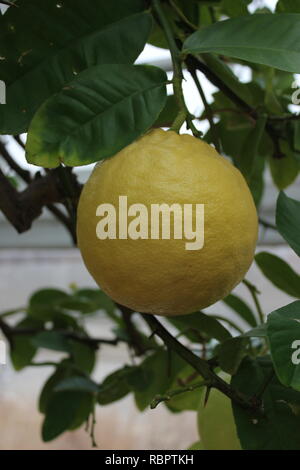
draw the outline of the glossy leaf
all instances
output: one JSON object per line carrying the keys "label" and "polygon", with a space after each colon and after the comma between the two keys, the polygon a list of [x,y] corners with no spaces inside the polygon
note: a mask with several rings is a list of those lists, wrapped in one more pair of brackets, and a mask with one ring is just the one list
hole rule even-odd
{"label": "glossy leaf", "polygon": [[283,190],[289,186],[294,182],[297,177],[299,173],[299,164],[293,153],[290,148],[288,142],[281,141],[281,150],[284,155],[280,158],[274,158],[273,156],[269,159],[269,163],[272,177],[275,184],[279,190]]}
{"label": "glossy leaf", "polygon": [[77,289],[71,297],[71,300],[74,301],[74,306],[77,305],[77,309],[83,313],[92,313],[98,310],[105,310],[109,314],[113,314],[116,309],[116,307],[114,303],[104,292],[99,289],[91,289],[86,288],[84,289]]}
{"label": "glossy leaf", "polygon": [[245,359],[243,362],[236,375],[234,375],[231,383],[233,387],[248,396],[253,396],[261,390],[264,390],[262,396],[264,413],[259,414],[252,411],[246,410],[233,402],[233,409],[238,435],[244,450],[300,450],[300,444],[299,438],[300,428],[300,416],[295,411],[300,405],[300,393],[296,391],[281,385],[274,373],[270,359],[268,357],[256,359]]}
{"label": "glossy leaf", "polygon": [[228,295],[223,301],[226,305],[236,312],[239,316],[251,326],[255,327],[257,325],[257,321],[254,314],[251,309],[246,303],[246,302],[239,297],[233,294]]}
{"label": "glossy leaf", "polygon": [[240,157],[237,161],[238,166],[241,172],[244,176],[249,185],[253,178],[253,173],[256,165],[256,161],[258,157],[259,147],[265,128],[267,120],[266,115],[261,115],[257,121],[255,125],[249,134],[242,148]]}
{"label": "glossy leaf", "polygon": [[258,266],[265,276],[279,289],[285,292],[289,295],[293,297],[300,298],[300,276],[283,260],[275,255],[265,252],[263,252],[256,255],[255,260]]}
{"label": "glossy leaf", "polygon": [[97,398],[99,405],[106,405],[112,403],[121,399],[132,391],[129,385],[126,377],[132,373],[132,369],[133,368],[126,366],[118,370],[107,376],[104,380],[99,386]]}
{"label": "glossy leaf", "polygon": [[283,237],[298,255],[300,257],[300,201],[295,200],[286,196],[282,191],[279,196],[277,201],[276,216],[276,224],[278,229],[280,233]]}
{"label": "glossy leaf", "polygon": [[223,0],[222,2],[222,6],[223,10],[228,16],[233,17],[238,17],[240,16],[249,14],[247,7],[247,6],[250,2],[250,0]]}
{"label": "glossy leaf", "polygon": [[93,408],[93,397],[90,393],[80,392],[62,392],[58,393],[54,393],[51,397],[47,406],[45,419],[42,428],[42,437],[45,442],[48,442],[54,439],[67,430],[70,430],[78,427],[86,421]]}
{"label": "glossy leaf", "polygon": [[249,343],[249,339],[245,337],[236,337],[228,340],[222,343],[218,346],[216,351],[221,369],[231,375],[236,373],[243,359],[247,354],[247,347]]}
{"label": "glossy leaf", "polygon": [[266,324],[264,324],[250,330],[243,334],[243,337],[255,337],[253,338],[266,337],[267,335],[267,328]]}
{"label": "glossy leaf", "polygon": [[217,320],[211,316],[203,313],[204,312],[196,312],[189,315],[177,316],[170,318],[166,319],[175,326],[182,334],[189,333],[193,333],[194,341],[198,342],[203,334],[211,338],[216,339],[221,342],[226,340],[230,338],[231,336],[230,332]]}
{"label": "glossy leaf", "polygon": [[178,114],[178,106],[177,101],[174,95],[169,95],[167,98],[165,107],[164,107],[153,126],[154,127],[170,127],[177,116]]}
{"label": "glossy leaf", "polygon": [[73,376],[65,379],[60,382],[54,389],[55,392],[65,392],[67,391],[84,392],[93,394],[98,392],[99,388],[97,384],[90,379],[86,377],[77,376]]}
{"label": "glossy leaf", "polygon": [[41,391],[39,399],[39,411],[44,414],[45,414],[49,402],[52,396],[55,392],[54,391],[57,385],[62,381],[69,377],[75,375],[75,372],[70,361],[65,359],[60,363],[58,364],[56,369],[52,375],[48,379],[44,385]]}
{"label": "glossy leaf", "polygon": [[167,76],[161,69],[150,66],[116,65],[116,64],[93,67],[80,74],[59,93],[51,98],[39,109],[30,126],[26,148],[28,162],[46,167],[56,167],[62,162],[70,166],[83,165],[97,161],[115,154],[142,134],[151,126],[158,116],[166,101],[166,86]]}
{"label": "glossy leaf", "polygon": [[[12,339],[10,355],[11,359],[14,369],[18,371],[29,365],[32,361],[37,351],[37,347],[31,342],[32,336],[28,335],[14,335]],[[26,318],[16,325],[16,328],[22,329],[33,329],[40,328],[43,324],[36,319]]]}
{"label": "glossy leaf", "polygon": [[252,177],[249,183],[249,188],[252,194],[256,207],[259,207],[260,204],[264,193],[265,183],[264,177],[265,163],[265,159],[260,155],[258,155],[254,164],[253,173],[252,172]]}
{"label": "glossy leaf", "polygon": [[68,340],[68,345],[70,349],[70,352],[72,356],[72,360],[76,368],[80,370],[85,373],[90,374],[93,370],[95,364],[96,358],[96,352],[95,348],[85,343],[73,340]]}
{"label": "glossy leaf", "polygon": [[300,13],[300,0],[279,0],[276,6],[276,11],[280,13]]}
{"label": "glossy leaf", "polygon": [[10,8],[0,19],[0,56],[5,58],[0,61],[0,76],[7,84],[7,104],[0,108],[4,112],[0,116],[0,133],[17,134],[26,131],[33,116],[39,107],[48,97],[57,92],[78,73],[91,66],[107,63],[133,63],[144,47],[151,29],[151,16],[143,12],[144,4],[142,0],[107,1],[103,0],[60,0],[18,0],[18,8]]}
{"label": "glossy leaf", "polygon": [[271,313],[268,317],[267,322],[267,329],[271,352],[275,370],[279,379],[285,386],[294,388],[300,392],[300,305],[300,301],[297,301]]}
{"label": "glossy leaf", "polygon": [[43,348],[55,351],[70,352],[71,348],[69,343],[67,339],[63,335],[58,332],[54,331],[44,331],[36,335],[31,339],[31,343],[37,348]]}
{"label": "glossy leaf", "polygon": [[47,288],[36,291],[30,298],[29,302],[28,313],[31,316],[44,321],[52,320],[55,315],[60,311],[60,303],[68,298],[68,294],[60,289]]}
{"label": "glossy leaf", "polygon": [[[169,400],[165,402],[168,409],[173,412],[178,412],[187,410],[194,411],[198,410],[201,398],[204,389],[204,385],[203,387],[198,387],[193,390],[189,390],[174,396]],[[203,380],[199,375],[195,374],[195,370],[188,364],[177,376],[168,390],[167,394],[175,390],[180,392],[180,383],[182,388],[186,388],[193,385],[198,384]]]}
{"label": "glossy leaf", "polygon": [[261,14],[245,16],[215,23],[192,34],[185,42],[183,48],[184,52],[194,54],[210,52],[269,66],[290,72],[294,72],[298,73],[300,69],[300,47],[298,39],[300,19],[300,14]]}
{"label": "glossy leaf", "polygon": [[[242,83],[236,76],[230,68],[221,60],[213,54],[203,54],[202,57],[203,60],[209,68],[215,74],[223,81],[226,86],[240,98],[244,101],[251,106],[254,102],[252,94],[248,84]],[[233,106],[231,102],[229,106]]]}
{"label": "glossy leaf", "polygon": [[135,401],[138,408],[141,411],[148,407],[156,395],[164,394],[171,386],[175,378],[186,365],[186,363],[173,352],[170,356],[166,350],[160,350],[145,359],[140,366],[142,373],[142,382],[143,386],[133,390],[135,397]]}

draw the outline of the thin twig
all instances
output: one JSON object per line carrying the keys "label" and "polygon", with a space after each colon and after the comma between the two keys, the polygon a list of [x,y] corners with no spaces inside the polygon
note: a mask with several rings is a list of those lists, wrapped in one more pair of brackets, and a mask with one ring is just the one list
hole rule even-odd
{"label": "thin twig", "polygon": [[260,322],[262,325],[264,322],[264,314],[261,307],[260,303],[258,299],[258,294],[260,294],[260,293],[256,287],[256,286],[249,282],[249,281],[245,279],[244,278],[243,283],[248,289],[252,297],[256,307]]}
{"label": "thin twig", "polygon": [[216,149],[220,154],[221,149],[221,145],[216,126],[215,126],[213,113],[211,107],[208,103],[203,89],[201,85],[200,81],[197,75],[197,72],[193,69],[189,70],[189,71],[194,81],[199,93],[201,98],[207,115],[211,130],[212,134],[212,139]]}
{"label": "thin twig", "polygon": [[153,409],[157,407],[161,402],[169,401],[170,400],[174,397],[187,392],[191,392],[208,384],[207,383],[206,381],[202,381],[195,384],[190,385],[180,389],[172,390],[163,395],[156,395],[150,404],[150,408]]}
{"label": "thin twig", "polygon": [[[59,334],[63,336],[67,339],[70,339],[81,343],[86,344],[96,349],[102,344],[115,346],[119,344],[119,342],[124,341],[119,338],[110,339],[102,338],[93,338],[89,336],[80,333],[63,330],[55,330],[55,333]],[[36,329],[38,328],[28,328],[10,327],[0,316],[0,329],[9,341],[15,336],[22,336],[35,335],[46,332],[48,333],[52,331],[44,328]]]}
{"label": "thin twig", "polygon": [[187,18],[183,12],[177,5],[173,0],[169,0],[170,5],[176,13],[181,20],[188,26],[193,30],[195,31],[198,29],[196,25],[195,25]]}
{"label": "thin twig", "polygon": [[271,229],[275,231],[277,231],[277,227],[273,224],[261,218],[259,218],[259,224],[263,226],[264,228]]}
{"label": "thin twig", "polygon": [[256,397],[260,399],[263,395],[269,385],[273,379],[275,375],[275,372],[272,368],[272,371],[268,375],[257,392],[256,395]]}
{"label": "thin twig", "polygon": [[18,135],[16,135],[15,134],[14,139],[24,151],[26,147],[25,146],[25,145],[21,139],[22,138]]}
{"label": "thin twig", "polygon": [[18,7],[18,5],[14,3],[7,0],[1,0],[0,3],[8,6]]}

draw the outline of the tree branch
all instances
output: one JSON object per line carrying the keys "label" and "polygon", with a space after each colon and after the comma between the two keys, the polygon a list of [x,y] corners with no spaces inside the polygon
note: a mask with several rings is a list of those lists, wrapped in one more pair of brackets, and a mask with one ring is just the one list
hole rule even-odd
{"label": "tree branch", "polygon": [[132,347],[136,355],[140,356],[144,354],[148,348],[145,345],[142,337],[132,321],[132,317],[133,311],[126,307],[116,303],[116,305],[120,311],[122,315],[129,339]]}
{"label": "tree branch", "polygon": [[18,5],[14,3],[7,0],[1,0],[0,3],[8,6],[18,7]]}
{"label": "tree branch", "polygon": [[44,206],[48,206],[54,203],[62,202],[63,200],[59,186],[59,182],[56,170],[42,177],[39,176],[33,180],[24,191],[18,192],[0,169],[0,208],[6,217],[15,228],[18,233],[22,233],[30,229],[34,220],[41,215]]}
{"label": "tree branch", "polygon": [[[12,157],[7,150],[4,144],[0,141],[0,154],[9,166],[25,183],[30,184],[32,181],[32,177],[30,172],[20,167]],[[61,210],[53,204],[47,204],[46,206],[49,211],[65,226],[68,231],[70,235],[74,245],[76,245],[76,233],[74,221],[70,218]],[[14,136],[15,139],[24,149],[24,145],[19,136]],[[78,193],[78,199],[80,192],[81,188],[76,180],[76,185]],[[65,191],[63,191],[63,195],[62,200],[65,196]],[[49,170],[48,173],[49,174],[54,170]],[[38,173],[35,177],[41,177]]]}
{"label": "tree branch", "polygon": [[[76,332],[63,330],[55,330],[55,334],[56,333],[60,334],[66,338],[88,345],[95,349],[101,344],[116,346],[119,342],[124,341],[119,338],[108,339],[104,338],[93,338],[89,336]],[[11,343],[14,336],[22,336],[35,335],[46,332],[50,332],[52,331],[42,328],[38,329],[34,328],[14,328],[10,326],[0,317],[0,329],[9,342]]]}
{"label": "tree branch", "polygon": [[256,398],[258,397],[247,397],[234,389],[217,375],[212,369],[209,363],[197,356],[169,333],[166,329],[153,315],[147,314],[142,314],[144,319],[154,334],[160,337],[167,346],[168,347],[173,350],[195,369],[203,378],[204,380],[208,382],[210,388],[216,388],[232,400],[243,408],[247,409],[251,409],[259,412],[261,407],[261,401]]}
{"label": "tree branch", "polygon": [[[199,58],[196,58],[190,55],[188,55],[185,60],[187,67],[190,72],[197,70],[201,71],[206,77],[209,81],[225,94],[228,98],[252,118],[253,118],[256,122],[259,116],[258,112],[237,95]],[[278,132],[274,127],[272,121],[268,118],[266,126],[266,131],[271,139],[273,143],[274,147],[273,158],[284,158],[285,156],[282,152],[280,146],[280,139],[281,137]]]}

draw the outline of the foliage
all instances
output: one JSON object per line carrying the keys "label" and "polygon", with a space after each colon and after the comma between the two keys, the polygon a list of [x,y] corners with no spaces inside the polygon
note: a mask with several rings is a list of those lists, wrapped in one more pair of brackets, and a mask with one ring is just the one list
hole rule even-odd
{"label": "foliage", "polygon": [[[20,146],[25,147],[18,134],[28,132],[26,155],[28,162],[45,168],[35,179],[16,162],[0,138],[0,161],[10,168],[9,175],[0,169],[0,209],[19,233],[26,231],[46,206],[67,229],[76,244],[76,210],[81,188],[71,168],[108,158],[153,127],[166,126],[178,131],[184,122],[198,139],[198,120],[208,120],[209,129],[203,138],[217,148],[241,170],[251,190],[259,213],[268,171],[278,192],[275,226],[261,220],[262,226],[278,231],[295,253],[300,256],[300,201],[289,197],[286,190],[299,175],[300,149],[300,116],[291,111],[292,97],[299,97],[293,74],[300,71],[300,48],[298,38],[300,19],[300,1],[278,0],[275,13],[267,9],[250,14],[250,0],[151,0],[110,0],[59,0],[17,0],[0,18],[0,77],[7,85],[7,102],[0,110],[0,134],[14,136]],[[258,289],[245,280],[253,301],[251,305],[233,293],[223,301],[234,313],[233,321],[204,311],[168,319],[163,326],[156,318],[136,313],[116,304],[98,289],[80,289],[74,285],[68,292],[47,287],[32,294],[26,307],[0,314],[0,328],[8,340],[12,364],[17,371],[30,367],[51,367],[52,371],[40,395],[39,408],[44,417],[42,436],[45,441],[50,441],[66,431],[75,429],[87,422],[93,438],[95,406],[105,406],[131,394],[139,411],[163,403],[171,413],[197,409],[205,387],[214,387],[231,398],[237,431],[243,449],[300,449],[300,379],[298,350],[300,346],[300,300],[277,309],[265,317],[260,305]],[[296,299],[300,298],[300,277],[286,261],[270,253],[260,251],[254,261],[268,280],[277,288]],[[167,96],[168,79],[164,70],[148,65],[133,65],[147,42],[170,49],[173,62],[173,95]],[[113,347],[124,342],[130,353],[124,364],[98,384],[93,374],[96,362],[101,359],[101,346]],[[192,116],[185,105],[181,84],[183,67],[191,73],[203,101],[204,110],[201,116]],[[94,338],[87,333],[86,322],[91,315],[106,316],[110,321],[112,335],[108,338]],[[206,102],[199,71],[217,88],[211,103]],[[57,359],[51,363],[41,363],[37,360],[40,349],[55,351]],[[241,82],[236,72],[237,67],[247,68],[250,77],[247,83]],[[219,377],[220,369],[233,376],[230,386]],[[193,449],[201,448],[201,443],[194,443]],[[27,188],[19,190],[21,180]]]}

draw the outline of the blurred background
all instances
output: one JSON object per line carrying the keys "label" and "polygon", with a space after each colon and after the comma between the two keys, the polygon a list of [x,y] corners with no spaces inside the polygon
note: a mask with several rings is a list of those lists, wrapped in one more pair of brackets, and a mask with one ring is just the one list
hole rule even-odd
{"label": "blurred background", "polygon": [[[78,250],[73,248],[69,235],[46,209],[41,218],[35,221],[32,230],[19,236],[0,213],[0,312],[19,307],[26,304],[31,293],[39,288],[50,287],[66,289],[74,283],[81,287],[95,286],[94,282],[84,267]],[[100,449],[184,449],[197,440],[196,423],[196,416],[194,412],[186,412],[179,415],[169,413],[163,405],[141,413],[136,410],[131,396],[117,403],[97,409],[96,438]],[[52,368],[27,368],[21,372],[14,372],[11,364],[0,365],[0,422],[2,426],[0,449],[91,449],[90,440],[84,430],[69,433],[49,444],[43,444],[40,437],[41,416],[37,410],[37,401],[40,389],[47,378],[52,372]],[[262,291],[261,302],[265,314],[293,300],[278,290],[263,277],[256,266],[252,266],[246,277]],[[284,259],[299,273],[299,258],[286,245],[277,233],[271,229],[261,230],[257,252],[267,250]],[[127,349],[123,346],[113,347],[101,347],[94,376],[97,382],[129,360]],[[148,45],[138,60],[138,63],[148,63],[160,66],[170,73],[171,65],[169,52]],[[264,221],[274,223],[275,204],[278,192],[273,185],[270,176],[266,174],[267,183],[262,205],[261,216]],[[193,114],[200,116],[202,109],[195,86],[186,72],[184,86],[188,106]],[[10,137],[4,137],[3,141],[20,166],[35,173],[39,168],[26,164],[23,147]],[[93,336],[110,336],[110,325],[104,316],[99,315],[86,319],[88,329]],[[207,310],[230,317],[230,310],[221,302]],[[238,66],[233,69],[242,82],[250,78],[247,67]],[[286,191],[289,196],[299,199],[300,179]],[[85,181],[92,170],[92,166],[76,169],[81,182]],[[267,6],[274,8],[276,0],[252,2],[251,8]],[[208,98],[216,89],[200,75],[202,83]],[[240,286],[236,289],[252,306],[252,299],[244,286]],[[50,361],[56,358],[56,353],[40,353],[38,360]],[[0,165],[3,171],[9,172],[0,154]],[[197,127],[205,132],[207,123],[200,122]],[[25,134],[21,140],[27,140]]]}

